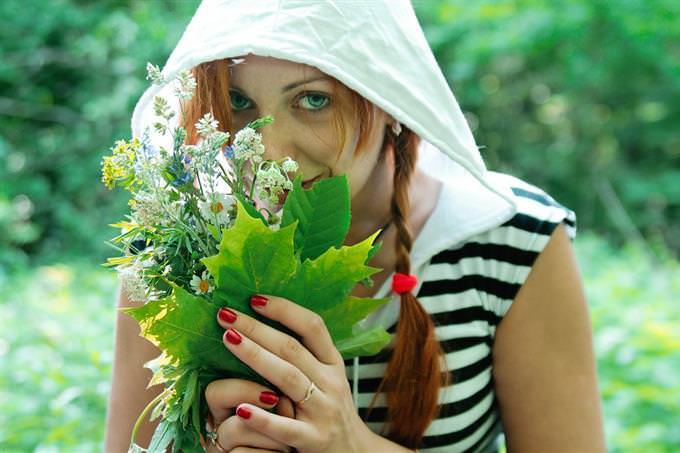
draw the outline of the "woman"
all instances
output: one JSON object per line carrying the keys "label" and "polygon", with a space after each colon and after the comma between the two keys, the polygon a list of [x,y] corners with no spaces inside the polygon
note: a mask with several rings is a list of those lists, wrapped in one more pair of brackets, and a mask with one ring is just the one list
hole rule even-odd
{"label": "woman", "polygon": [[[504,431],[509,451],[604,451],[601,414],[587,309],[570,242],[574,232],[574,215],[539,189],[510,176],[489,172],[485,169],[464,118],[433,57],[408,1],[203,1],[163,70],[167,77],[192,67],[198,82],[196,97],[183,108],[190,141],[196,138],[191,125],[207,110],[232,132],[257,117],[271,114],[276,121],[262,130],[268,158],[290,156],[298,161],[307,185],[332,174],[347,174],[350,183],[352,219],[346,242],[352,245],[382,227],[383,246],[370,263],[382,269],[371,288],[357,286],[354,295],[392,297],[391,302],[367,318],[365,324],[380,324],[396,335],[392,344],[376,357],[343,362],[318,315],[273,295],[253,295],[252,306],[258,312],[284,324],[302,337],[301,343],[241,313],[223,309],[216,320],[225,330],[225,347],[281,390],[279,394],[252,382],[218,379],[205,390],[214,429],[207,451],[412,451],[494,451],[498,434]],[[159,352],[137,337],[135,322],[119,315],[107,435],[107,451],[125,451],[133,419],[158,390],[143,390],[149,379],[141,365]],[[132,120],[136,136],[151,122],[151,101],[159,89],[151,87],[139,102]],[[149,438],[153,427],[146,424],[139,438]],[[120,295],[120,306],[130,305],[124,293]]]}

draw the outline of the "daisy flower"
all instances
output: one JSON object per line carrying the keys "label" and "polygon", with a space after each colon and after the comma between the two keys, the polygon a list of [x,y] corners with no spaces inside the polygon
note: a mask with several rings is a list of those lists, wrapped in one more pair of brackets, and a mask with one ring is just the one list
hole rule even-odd
{"label": "daisy flower", "polygon": [[213,192],[208,194],[205,201],[199,201],[198,206],[202,217],[206,220],[212,222],[216,222],[218,226],[230,225],[232,219],[231,218],[230,211],[235,204],[235,200],[233,196],[225,194]]}
{"label": "daisy flower", "polygon": [[209,273],[205,269],[202,273],[200,277],[195,274],[190,282],[190,286],[194,289],[194,292],[198,295],[205,294],[209,293],[213,291],[214,287],[215,286],[211,285]]}

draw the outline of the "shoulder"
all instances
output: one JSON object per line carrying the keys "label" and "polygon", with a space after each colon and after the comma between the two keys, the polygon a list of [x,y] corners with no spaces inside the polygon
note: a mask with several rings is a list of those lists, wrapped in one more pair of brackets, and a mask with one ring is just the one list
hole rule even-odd
{"label": "shoulder", "polygon": [[509,188],[517,207],[517,211],[513,217],[501,227],[508,226],[531,233],[537,233],[540,237],[533,237],[534,240],[541,239],[546,240],[545,236],[549,236],[560,223],[564,223],[568,234],[571,239],[575,238],[576,228],[576,216],[574,212],[557,201],[544,190],[517,177],[503,173],[489,172],[489,176],[491,180],[502,184]]}
{"label": "shoulder", "polygon": [[432,257],[431,263],[445,263],[456,266],[466,281],[475,288],[478,300],[488,319],[493,319],[489,326],[491,337],[495,335],[495,327],[503,319],[532,270],[538,257],[548,244],[554,232],[563,224],[568,239],[574,239],[576,231],[576,217],[574,212],[561,204],[543,189],[519,178],[502,173],[490,172],[489,176],[493,183],[505,186],[512,195],[517,208],[513,216],[501,224],[480,232]]}

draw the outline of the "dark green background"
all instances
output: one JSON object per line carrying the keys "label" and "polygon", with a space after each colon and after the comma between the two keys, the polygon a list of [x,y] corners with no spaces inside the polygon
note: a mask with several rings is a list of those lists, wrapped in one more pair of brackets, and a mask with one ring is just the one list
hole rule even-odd
{"label": "dark green background", "polygon": [[[677,296],[680,292],[680,274],[677,259],[680,243],[680,3],[675,0],[469,1],[414,1],[426,35],[468,119],[489,168],[509,172],[540,186],[578,213],[580,233],[576,244],[591,307],[609,443],[613,451],[671,451],[680,449],[679,416],[680,389],[672,378],[680,368]],[[163,65],[198,1],[145,1],[7,0],[0,2],[0,202],[0,450],[94,451],[100,448],[111,359],[115,275],[95,267],[114,251],[104,244],[116,231],[106,226],[126,213],[126,194],[107,191],[99,181],[99,162],[115,139],[129,137],[129,120],[134,104],[147,85],[144,68],[147,61]]]}

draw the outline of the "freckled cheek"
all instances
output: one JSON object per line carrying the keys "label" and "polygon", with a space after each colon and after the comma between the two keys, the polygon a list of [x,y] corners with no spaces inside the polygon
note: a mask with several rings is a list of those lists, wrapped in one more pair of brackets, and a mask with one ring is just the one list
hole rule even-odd
{"label": "freckled cheek", "polygon": [[295,145],[298,155],[298,159],[304,163],[308,162],[318,166],[328,166],[332,168],[336,166],[336,162],[337,158],[340,153],[338,140],[335,137],[324,134],[318,134],[318,136],[308,131],[307,134],[296,137]]}

